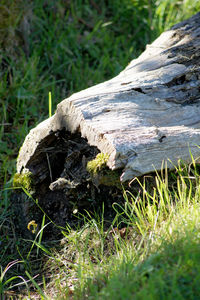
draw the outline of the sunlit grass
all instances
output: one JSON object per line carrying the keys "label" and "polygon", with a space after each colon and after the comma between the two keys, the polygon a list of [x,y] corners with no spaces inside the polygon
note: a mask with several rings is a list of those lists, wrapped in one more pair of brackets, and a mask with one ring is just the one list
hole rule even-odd
{"label": "sunlit grass", "polygon": [[[180,174],[171,192],[167,186],[168,176],[162,179],[157,174],[156,181],[156,186],[152,194],[147,193],[144,185],[142,185],[143,191],[141,195],[135,197],[129,193],[125,196],[125,208],[120,207],[118,217],[113,226],[114,230],[108,230],[99,236],[98,224],[93,220],[87,223],[87,231],[84,227],[81,233],[77,231],[70,234],[74,238],[66,243],[67,250],[61,261],[65,261],[65,256],[70,257],[71,251],[78,256],[74,261],[78,262],[74,278],[75,290],[75,299],[111,299],[143,299],[148,296],[148,299],[172,299],[196,299],[199,294],[199,255],[200,205],[199,177],[193,178],[194,182],[192,184],[195,189],[191,194],[191,179]],[[127,232],[123,237],[120,233],[120,221],[125,224]],[[77,243],[77,247],[73,248],[73,243]]]}

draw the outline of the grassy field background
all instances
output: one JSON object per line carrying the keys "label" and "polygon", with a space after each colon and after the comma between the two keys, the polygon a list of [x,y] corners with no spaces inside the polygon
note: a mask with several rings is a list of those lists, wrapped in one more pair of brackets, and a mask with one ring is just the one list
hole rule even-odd
{"label": "grassy field background", "polygon": [[[54,250],[42,240],[42,234],[46,227],[45,218],[40,232],[30,242],[17,236],[11,206],[12,179],[15,173],[16,158],[20,147],[29,130],[48,116],[48,95],[51,90],[54,110],[59,102],[73,93],[108,79],[118,74],[131,60],[135,58],[145,49],[145,45],[153,41],[159,34],[179,21],[186,19],[200,10],[200,1],[150,0],[73,0],[40,0],[30,1],[0,0],[0,7],[0,143],[0,181],[1,187],[0,198],[0,294],[3,299],[10,298],[75,299],[196,299],[200,298],[199,273],[199,229],[199,171],[194,161],[191,169],[181,166],[173,173],[173,186],[168,184],[168,173],[160,177],[155,174],[156,186],[154,196],[149,195],[146,191],[144,184],[141,185],[141,194],[136,200],[133,195],[124,194],[125,206],[116,208],[116,217],[113,221],[113,228],[117,228],[122,217],[127,225],[124,235],[120,230],[104,232],[103,216],[85,217],[85,226],[74,231],[68,228],[68,233],[64,232],[60,250]],[[33,268],[34,263],[38,268]]]}

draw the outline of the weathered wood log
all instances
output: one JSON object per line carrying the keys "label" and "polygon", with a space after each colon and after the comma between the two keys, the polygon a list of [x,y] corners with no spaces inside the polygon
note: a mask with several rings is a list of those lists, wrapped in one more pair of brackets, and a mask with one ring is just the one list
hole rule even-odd
{"label": "weathered wood log", "polygon": [[155,170],[160,170],[163,161],[168,160],[168,166],[171,170],[180,158],[186,162],[191,162],[191,153],[199,162],[200,128],[200,12],[191,18],[174,26],[169,30],[165,32],[150,45],[147,45],[146,50],[138,58],[133,60],[119,75],[110,80],[74,94],[60,103],[54,115],[30,131],[19,153],[17,164],[17,173],[24,173],[30,170],[39,182],[44,180],[49,176],[54,182],[61,174],[52,174],[52,167],[55,171],[64,165],[66,151],[70,144],[64,141],[63,132],[72,133],[71,142],[73,142],[73,135],[80,147],[76,145],[76,153],[72,155],[71,159],[76,161],[84,146],[83,137],[89,146],[94,146],[90,158],[96,155],[99,151],[108,155],[107,166],[112,170],[120,169],[120,178],[122,182],[129,180],[136,176],[148,173]]}

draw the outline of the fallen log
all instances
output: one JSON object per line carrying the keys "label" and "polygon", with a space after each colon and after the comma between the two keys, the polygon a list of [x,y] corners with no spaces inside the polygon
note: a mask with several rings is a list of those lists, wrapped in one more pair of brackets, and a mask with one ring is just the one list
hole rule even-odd
{"label": "fallen log", "polygon": [[[199,162],[200,126],[200,12],[189,19],[174,26],[169,30],[161,34],[151,45],[147,45],[146,49],[138,58],[133,60],[119,75],[112,79],[77,93],[59,103],[55,115],[41,123],[28,134],[20,150],[17,162],[17,172],[24,175],[30,171],[41,190],[42,185],[48,184],[48,192],[57,191],[75,190],[83,184],[88,188],[91,172],[87,168],[88,162],[94,159],[98,153],[102,153],[103,157],[97,156],[95,169],[100,171],[101,167],[107,165],[107,171],[116,171],[115,176],[119,178],[121,182],[126,182],[137,176],[161,169],[162,161],[168,161],[168,168],[173,169],[179,159],[189,163],[192,155]],[[97,188],[103,182],[114,184],[112,180],[93,174],[92,184]]]}

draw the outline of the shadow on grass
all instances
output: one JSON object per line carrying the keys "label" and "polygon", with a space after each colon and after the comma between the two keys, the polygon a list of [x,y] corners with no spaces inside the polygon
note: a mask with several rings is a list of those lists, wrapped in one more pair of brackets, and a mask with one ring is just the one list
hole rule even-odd
{"label": "shadow on grass", "polygon": [[131,259],[118,265],[114,264],[109,273],[98,274],[94,279],[87,282],[83,289],[82,295],[77,297],[79,299],[116,299],[150,299],[154,300],[159,299],[197,299],[200,295],[200,263],[200,245],[198,241],[194,239],[193,233],[191,236],[187,235],[174,241],[168,242],[164,242],[159,251],[152,254],[144,261],[136,265]]}

